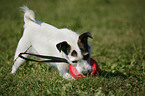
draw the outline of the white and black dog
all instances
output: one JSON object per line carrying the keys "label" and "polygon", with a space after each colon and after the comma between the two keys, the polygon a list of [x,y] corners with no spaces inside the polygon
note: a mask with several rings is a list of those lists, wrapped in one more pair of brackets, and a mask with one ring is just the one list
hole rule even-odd
{"label": "white and black dog", "polygon": [[[88,42],[88,37],[92,38],[91,34],[88,32],[84,33],[80,35],[66,28],[60,29],[57,28],[53,26],[37,20],[35,18],[34,12],[31,10],[26,6],[22,7],[21,7],[25,13],[24,14],[24,21],[25,23],[24,27],[24,31],[23,35],[20,40],[17,47],[15,54],[14,60],[15,60],[11,73],[15,73],[18,68],[25,60],[17,56],[22,52],[25,52],[27,49],[27,52],[35,54],[39,54],[48,56],[52,56],[64,58],[71,64],[73,64],[78,71],[79,73],[84,74],[90,73],[92,70],[92,68],[90,64],[90,46]],[[52,63],[48,63],[48,64],[56,67],[60,73],[61,76],[66,79],[73,79],[69,72],[69,64],[65,63],[59,63],[61,62],[56,63],[50,62]],[[25,55],[26,58],[29,55]]]}

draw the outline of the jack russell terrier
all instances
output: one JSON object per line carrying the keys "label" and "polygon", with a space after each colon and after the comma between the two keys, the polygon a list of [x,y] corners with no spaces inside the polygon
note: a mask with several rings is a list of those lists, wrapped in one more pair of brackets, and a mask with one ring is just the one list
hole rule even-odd
{"label": "jack russell terrier", "polygon": [[[15,53],[14,62],[11,73],[15,73],[18,68],[25,60],[19,57],[19,54],[22,52],[26,52],[26,51],[30,53],[48,56],[53,56],[62,58],[66,59],[69,63],[69,64],[60,62],[56,63],[52,62],[47,62],[47,64],[51,66],[55,66],[58,70],[61,76],[66,79],[75,79],[70,75],[69,70],[70,64],[72,64],[73,64],[80,74],[89,74],[92,70],[92,68],[90,64],[90,50],[91,48],[88,42],[88,37],[92,38],[91,34],[88,32],[84,33],[80,35],[66,28],[60,29],[46,23],[36,20],[35,17],[34,12],[31,10],[26,6],[20,8],[25,12],[24,15],[24,20],[25,24],[24,25],[24,32],[19,42]],[[25,54],[25,57],[29,56],[27,55],[29,54]]]}

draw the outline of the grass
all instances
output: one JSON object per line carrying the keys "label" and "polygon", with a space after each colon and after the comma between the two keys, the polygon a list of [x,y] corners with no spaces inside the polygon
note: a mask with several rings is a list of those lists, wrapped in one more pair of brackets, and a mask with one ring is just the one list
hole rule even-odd
{"label": "grass", "polygon": [[[70,95],[81,95],[112,96],[145,96],[145,14],[144,10],[145,8],[145,4],[144,0],[30,0],[1,0],[0,7],[0,68],[0,95],[21,95],[63,95],[61,96]],[[21,66],[19,68],[15,75],[10,74],[11,68],[13,64],[13,59],[15,51],[17,44],[23,33],[23,15],[19,8],[19,6],[27,5],[29,8],[34,10],[37,19],[48,23],[60,28],[66,27],[80,34],[87,31],[91,32],[94,38],[90,42],[93,47],[92,57],[97,61],[100,67],[101,71],[99,76],[93,77],[88,77],[84,79],[72,81],[68,81],[59,76],[58,71],[48,66],[44,63],[26,62]]]}

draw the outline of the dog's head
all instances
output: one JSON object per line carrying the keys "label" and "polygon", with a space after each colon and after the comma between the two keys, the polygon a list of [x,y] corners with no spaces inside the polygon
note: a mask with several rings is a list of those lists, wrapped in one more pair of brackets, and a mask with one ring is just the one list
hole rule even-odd
{"label": "dog's head", "polygon": [[69,62],[75,66],[79,73],[81,73],[85,75],[91,72],[92,70],[92,68],[90,64],[90,52],[91,54],[90,50],[91,50],[90,46],[88,42],[88,37],[92,38],[91,34],[89,32],[85,32],[87,33],[84,33],[79,36],[77,41],[76,44],[71,45],[66,41],[64,41],[56,45],[57,49],[61,52],[62,50],[63,54],[64,52],[66,57],[69,61]]}

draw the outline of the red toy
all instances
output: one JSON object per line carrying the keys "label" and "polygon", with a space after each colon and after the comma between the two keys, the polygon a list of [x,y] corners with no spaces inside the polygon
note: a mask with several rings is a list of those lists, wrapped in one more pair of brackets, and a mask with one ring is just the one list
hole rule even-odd
{"label": "red toy", "polygon": [[[72,77],[76,79],[85,78],[86,76],[82,74],[78,73],[77,69],[75,69],[74,65],[70,64],[70,68],[69,71]],[[90,61],[93,71],[92,70],[91,74],[93,77],[94,75],[99,73],[99,67],[97,63],[94,59],[91,58]]]}

